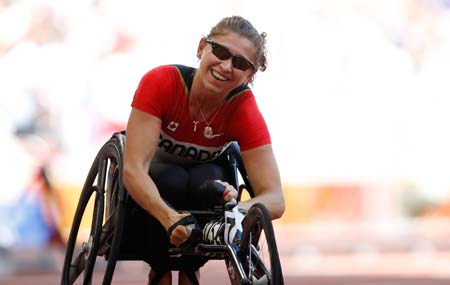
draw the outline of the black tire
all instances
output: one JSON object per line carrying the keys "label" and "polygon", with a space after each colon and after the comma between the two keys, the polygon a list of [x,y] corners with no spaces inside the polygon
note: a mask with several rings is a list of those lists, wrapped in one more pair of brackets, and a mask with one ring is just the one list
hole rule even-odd
{"label": "black tire", "polygon": [[249,284],[259,284],[282,285],[284,284],[283,276],[271,218],[267,208],[262,204],[254,204],[249,210],[244,221],[243,230],[239,254],[244,271],[248,279]]}
{"label": "black tire", "polygon": [[[123,216],[123,211],[119,211],[123,193],[122,189],[122,170],[123,144],[118,137],[112,137],[99,151],[91,167],[81,193],[74,217],[66,248],[66,253],[63,268],[61,284],[65,285],[78,284],[92,284],[94,272],[104,269],[103,284],[110,284],[116,263],[116,257],[120,241]],[[108,264],[102,263],[101,259],[108,259]],[[81,273],[85,273],[82,279],[80,277]],[[105,258],[97,258],[102,255]]]}

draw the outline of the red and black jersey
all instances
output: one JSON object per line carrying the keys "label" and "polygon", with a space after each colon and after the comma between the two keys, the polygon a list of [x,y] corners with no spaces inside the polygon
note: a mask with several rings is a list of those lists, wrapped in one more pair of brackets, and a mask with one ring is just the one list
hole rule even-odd
{"label": "red and black jersey", "polygon": [[215,118],[210,125],[213,130],[213,136],[209,138],[204,137],[203,130],[207,126],[204,121],[194,122],[189,110],[189,96],[195,69],[190,67],[179,65],[163,65],[151,70],[143,76],[133,98],[132,107],[148,113],[161,119],[162,123],[161,128],[160,141],[155,156],[155,160],[171,162],[198,162],[207,161],[215,157],[226,143],[233,141],[237,141],[242,151],[247,150],[271,143],[269,131],[262,115],[258,108],[255,98],[250,88],[246,86],[241,86],[232,91],[227,97],[225,102],[219,110]]}

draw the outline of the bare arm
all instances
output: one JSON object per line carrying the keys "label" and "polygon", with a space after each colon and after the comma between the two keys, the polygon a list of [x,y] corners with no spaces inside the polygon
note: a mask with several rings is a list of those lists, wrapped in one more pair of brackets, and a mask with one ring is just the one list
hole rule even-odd
{"label": "bare arm", "polygon": [[278,167],[276,161],[271,145],[265,145],[254,149],[242,152],[243,161],[251,184],[255,193],[255,197],[247,201],[244,201],[239,204],[240,208],[249,209],[254,203],[262,203],[267,207],[273,219],[280,218],[284,212],[285,208],[285,202],[281,184],[281,180]]}
{"label": "bare arm", "polygon": [[[129,119],[126,132],[126,139],[124,159],[124,168],[123,177],[125,187],[136,203],[161,222],[162,225],[167,229],[184,216],[173,210],[163,201],[155,184],[148,174],[149,168],[159,141],[159,137],[161,128],[161,120],[158,118],[136,109],[132,109]],[[176,245],[187,237],[187,233],[182,233],[178,241],[176,231],[172,236],[177,240],[170,240]]]}

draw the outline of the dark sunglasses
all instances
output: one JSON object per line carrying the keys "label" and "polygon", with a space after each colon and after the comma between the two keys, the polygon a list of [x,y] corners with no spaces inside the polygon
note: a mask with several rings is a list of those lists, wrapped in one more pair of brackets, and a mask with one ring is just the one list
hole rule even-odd
{"label": "dark sunglasses", "polygon": [[249,61],[243,57],[232,54],[227,47],[224,46],[208,39],[206,39],[206,42],[212,46],[212,52],[215,56],[221,60],[228,60],[226,59],[232,58],[232,66],[237,69],[244,71],[249,70],[247,69],[251,68],[255,69],[255,66]]}

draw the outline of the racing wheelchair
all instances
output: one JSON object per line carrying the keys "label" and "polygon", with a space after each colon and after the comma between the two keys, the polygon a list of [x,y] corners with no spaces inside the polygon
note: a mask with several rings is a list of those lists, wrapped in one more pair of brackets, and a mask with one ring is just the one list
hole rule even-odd
{"label": "racing wheelchair", "polygon": [[[101,148],[94,160],[89,171],[80,195],[66,247],[66,252],[63,266],[61,284],[92,284],[94,272],[100,271],[103,276],[102,284],[111,284],[117,261],[134,260],[146,260],[138,246],[128,247],[124,244],[131,241],[125,235],[127,219],[136,205],[122,184],[123,154],[126,137],[125,131],[115,133]],[[219,239],[212,240],[203,235],[203,240],[190,247],[170,247],[169,252],[170,258],[185,255],[203,256],[210,260],[224,260],[226,268],[231,284],[265,284],[280,285],[284,284],[282,272],[272,222],[268,211],[263,204],[256,204],[247,211],[242,226],[242,236],[231,242],[224,242]],[[232,142],[225,147],[214,161],[225,167],[229,183],[239,191],[237,202],[242,199],[245,190],[250,198],[254,195],[241,159],[238,143]],[[207,210],[188,210],[196,218],[204,229],[211,225],[226,222],[224,218],[225,207],[217,207]]]}

